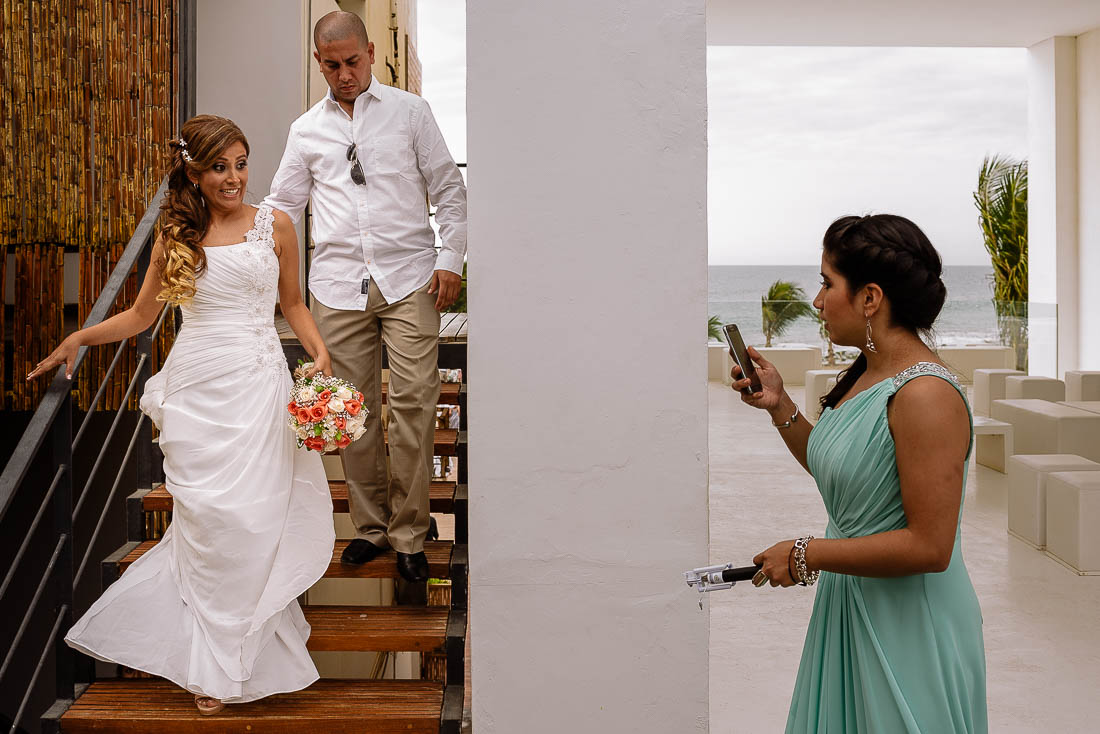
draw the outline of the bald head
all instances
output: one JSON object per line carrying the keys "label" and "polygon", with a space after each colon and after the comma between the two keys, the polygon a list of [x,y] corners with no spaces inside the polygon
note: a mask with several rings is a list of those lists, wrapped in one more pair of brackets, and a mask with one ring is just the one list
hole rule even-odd
{"label": "bald head", "polygon": [[322,17],[314,27],[314,45],[319,52],[322,46],[339,41],[351,40],[357,42],[361,48],[366,49],[368,45],[368,38],[366,28],[361,18],[354,13],[343,11],[333,11]]}

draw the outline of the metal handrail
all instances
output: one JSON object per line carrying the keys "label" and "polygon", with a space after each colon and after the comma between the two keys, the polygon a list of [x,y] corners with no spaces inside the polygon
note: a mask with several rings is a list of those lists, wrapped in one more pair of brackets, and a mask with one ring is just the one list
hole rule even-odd
{"label": "metal handrail", "polygon": [[[0,477],[0,521],[4,517],[19,487],[30,468],[38,451],[41,447],[57,414],[65,400],[69,398],[73,382],[59,371],[47,390]],[[151,239],[167,187],[167,177],[158,188],[120,258],[82,327],[86,328],[101,323],[108,315],[115,304],[127,279]],[[84,362],[89,347],[81,347],[70,373],[75,376]]]}
{"label": "metal handrail", "polygon": [[[0,477],[0,522],[4,519],[18,493],[25,488],[30,471],[47,442],[52,453],[52,480],[0,585],[0,603],[4,600],[18,574],[33,574],[38,579],[35,590],[0,666],[0,684],[7,688],[17,685],[11,678],[15,658],[41,606],[49,607],[56,617],[50,634],[42,641],[36,631],[33,650],[39,653],[34,673],[18,685],[26,685],[11,731],[16,731],[52,650],[56,650],[56,687],[58,698],[72,698],[77,680],[91,680],[92,672],[90,661],[64,646],[58,635],[73,624],[73,593],[95,552],[95,545],[135,449],[138,445],[138,478],[150,476],[154,450],[149,423],[139,416],[112,486],[86,548],[81,549],[79,569],[74,573],[73,521],[92,492],[93,483],[132,395],[141,392],[151,371],[153,342],[163,325],[170,306],[164,306],[157,321],[137,337],[137,365],[74,509],[73,484],[73,453],[90,424],[91,417],[119,363],[128,340],[118,347],[74,440],[72,382],[61,370],[55,375]],[[136,268],[139,281],[149,267],[156,224],[167,188],[167,179],[163,179],[85,321],[83,329],[101,323],[107,318]],[[53,552],[43,572],[27,570],[25,561],[37,530],[46,514],[53,514]],[[70,369],[73,376],[82,368],[89,348],[81,347]]]}

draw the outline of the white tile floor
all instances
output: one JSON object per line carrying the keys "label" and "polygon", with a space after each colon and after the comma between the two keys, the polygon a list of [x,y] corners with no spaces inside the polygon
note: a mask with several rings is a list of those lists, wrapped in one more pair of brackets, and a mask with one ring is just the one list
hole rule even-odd
{"label": "white tile floor", "polygon": [[[995,733],[1100,732],[1100,577],[1080,577],[1006,533],[1006,475],[971,463],[963,517],[963,553],[983,608],[990,731]],[[812,478],[792,459],[764,413],[745,406],[729,388],[710,382],[710,528],[711,561],[748,565],[753,555],[777,541],[811,533],[821,536],[827,519]],[[739,583],[734,589],[708,594],[711,626],[710,688],[711,732],[765,734],[783,730],[812,601],[813,589],[759,589]],[[802,406],[802,389],[792,388],[792,398]]]}

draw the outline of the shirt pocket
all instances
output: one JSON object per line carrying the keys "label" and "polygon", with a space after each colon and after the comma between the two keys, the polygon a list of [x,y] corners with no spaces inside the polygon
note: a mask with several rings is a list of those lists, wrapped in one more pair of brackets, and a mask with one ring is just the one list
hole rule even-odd
{"label": "shirt pocket", "polygon": [[413,154],[408,136],[404,135],[388,135],[377,137],[374,142],[373,157],[373,167],[375,172],[382,175],[391,174],[411,175],[413,171]]}

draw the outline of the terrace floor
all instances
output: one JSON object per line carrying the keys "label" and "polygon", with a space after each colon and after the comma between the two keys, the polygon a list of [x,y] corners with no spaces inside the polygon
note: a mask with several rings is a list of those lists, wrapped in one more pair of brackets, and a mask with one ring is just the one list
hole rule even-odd
{"label": "terrace floor", "polygon": [[[982,606],[987,664],[989,726],[990,732],[1097,732],[1096,699],[1100,686],[1100,576],[1080,577],[1005,532],[1007,476],[971,462],[963,515],[963,548],[966,562]],[[710,562],[748,565],[753,555],[780,540],[823,533],[827,518],[812,478],[792,459],[764,413],[743,405],[732,389],[712,381],[709,385],[710,427]],[[763,734],[783,731],[813,598],[813,589],[757,589],[748,583],[710,594],[710,707],[712,732]],[[792,397],[802,406],[802,388],[791,388]]]}

